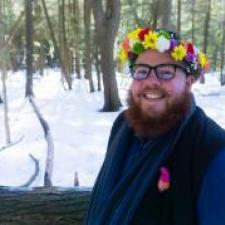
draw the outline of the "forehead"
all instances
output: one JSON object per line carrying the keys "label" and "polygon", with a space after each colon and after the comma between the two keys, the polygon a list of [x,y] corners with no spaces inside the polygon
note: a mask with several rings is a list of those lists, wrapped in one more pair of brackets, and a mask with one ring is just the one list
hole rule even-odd
{"label": "forehead", "polygon": [[179,65],[181,63],[176,62],[171,56],[168,52],[165,52],[161,53],[155,50],[146,50],[146,51],[138,56],[136,60],[136,64],[141,64],[139,63],[148,64],[152,66],[159,64],[170,63],[174,64],[178,64]]}

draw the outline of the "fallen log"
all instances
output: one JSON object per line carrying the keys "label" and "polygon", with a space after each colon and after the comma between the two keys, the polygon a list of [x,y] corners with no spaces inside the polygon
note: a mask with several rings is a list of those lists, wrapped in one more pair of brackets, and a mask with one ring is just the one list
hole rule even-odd
{"label": "fallen log", "polygon": [[0,187],[0,225],[69,225],[83,225],[85,216],[86,216],[91,189],[89,188],[80,188],[76,187],[72,188],[50,187],[21,188],[7,187]]}

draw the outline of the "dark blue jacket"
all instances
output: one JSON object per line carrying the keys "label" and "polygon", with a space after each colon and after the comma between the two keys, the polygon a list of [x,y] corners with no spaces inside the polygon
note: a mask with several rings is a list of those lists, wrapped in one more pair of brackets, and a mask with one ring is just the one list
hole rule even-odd
{"label": "dark blue jacket", "polygon": [[[94,187],[90,203],[87,219],[87,225],[215,225],[220,225],[216,219],[211,224],[208,220],[213,217],[207,217],[206,213],[211,212],[210,206],[202,207],[202,198],[210,205],[205,196],[213,203],[217,204],[215,198],[217,193],[212,193],[210,190],[216,189],[214,185],[216,174],[213,173],[220,171],[223,159],[222,153],[225,148],[225,131],[209,118],[205,114],[198,106],[194,113],[190,118],[181,133],[171,137],[169,140],[177,139],[173,143],[169,142],[157,142],[152,147],[150,143],[147,145],[143,154],[138,160],[133,163],[131,170],[120,180],[121,174],[121,170],[125,162],[127,150],[129,151],[134,135],[133,129],[129,127],[123,114],[120,115],[113,126],[109,141],[106,157]],[[170,188],[166,191],[162,193],[157,188],[160,167],[166,165],[171,173],[171,181]],[[171,146],[167,149],[167,143]],[[154,151],[147,151],[150,149]]]}

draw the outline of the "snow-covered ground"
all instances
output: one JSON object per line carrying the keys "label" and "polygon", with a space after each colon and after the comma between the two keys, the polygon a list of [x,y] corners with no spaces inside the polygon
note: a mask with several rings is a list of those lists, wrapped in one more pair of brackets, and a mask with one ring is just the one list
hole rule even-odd
{"label": "snow-covered ground", "polygon": [[[119,112],[111,113],[105,113],[99,112],[103,105],[103,92],[97,92],[90,94],[88,91],[88,83],[84,80],[74,80],[73,91],[65,91],[60,82],[60,75],[58,71],[48,70],[43,78],[35,76],[34,83],[34,92],[36,97],[36,101],[44,117],[48,121],[53,137],[55,150],[53,176],[53,184],[56,186],[73,186],[75,170],[78,172],[79,180],[81,186],[92,186],[102,163],[106,149],[107,141],[111,126],[113,121]],[[31,106],[28,101],[24,98],[25,76],[25,72],[19,72],[17,73],[9,74],[7,82],[9,103],[9,111],[11,135],[12,142],[19,140],[18,144],[0,151],[0,185],[16,186],[24,184],[34,172],[34,163],[28,155],[31,154],[40,161],[40,171],[39,175],[32,186],[38,186],[43,185],[46,153],[46,143],[43,135],[43,131]],[[216,74],[209,74],[206,78],[206,84],[203,85],[196,83],[193,88],[196,98],[197,104],[201,106],[205,111],[223,127],[225,128],[225,87],[221,87]],[[3,105],[0,105],[0,148],[5,145],[5,135],[3,119]],[[123,102],[126,96],[127,79],[119,80],[120,94]]]}

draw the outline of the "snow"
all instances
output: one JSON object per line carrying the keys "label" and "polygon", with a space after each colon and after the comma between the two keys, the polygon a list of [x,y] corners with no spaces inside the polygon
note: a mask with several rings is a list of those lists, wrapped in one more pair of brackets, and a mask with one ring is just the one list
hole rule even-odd
{"label": "snow", "polygon": [[[42,78],[35,74],[34,85],[35,100],[44,118],[48,121],[53,138],[55,151],[54,156],[53,181],[53,185],[69,187],[73,186],[75,172],[78,172],[80,185],[86,187],[93,186],[96,177],[103,161],[106,149],[108,136],[113,122],[119,112],[107,113],[99,112],[103,105],[103,92],[88,93],[88,84],[86,80],[74,80],[73,90],[67,91],[63,88],[59,71],[47,70]],[[17,144],[0,151],[0,185],[9,186],[19,186],[24,184],[34,172],[34,163],[29,156],[29,153],[39,160],[40,168],[40,172],[32,186],[43,186],[45,163],[47,146],[44,137],[43,131],[35,114],[28,100],[24,98],[25,78],[25,72],[21,71],[16,73],[9,73],[7,81],[9,108],[9,116],[12,142],[18,141]],[[204,85],[197,83],[192,87],[196,97],[196,101],[206,112],[211,117],[218,122],[221,126],[225,128],[225,117],[223,114],[225,111],[225,87],[221,87],[216,73],[211,73],[206,76],[206,82]],[[122,77],[119,75],[118,79],[120,95],[123,103],[126,97],[126,90],[129,82],[128,78]],[[5,145],[5,135],[3,119],[3,106],[1,103],[0,108],[0,149]]]}

